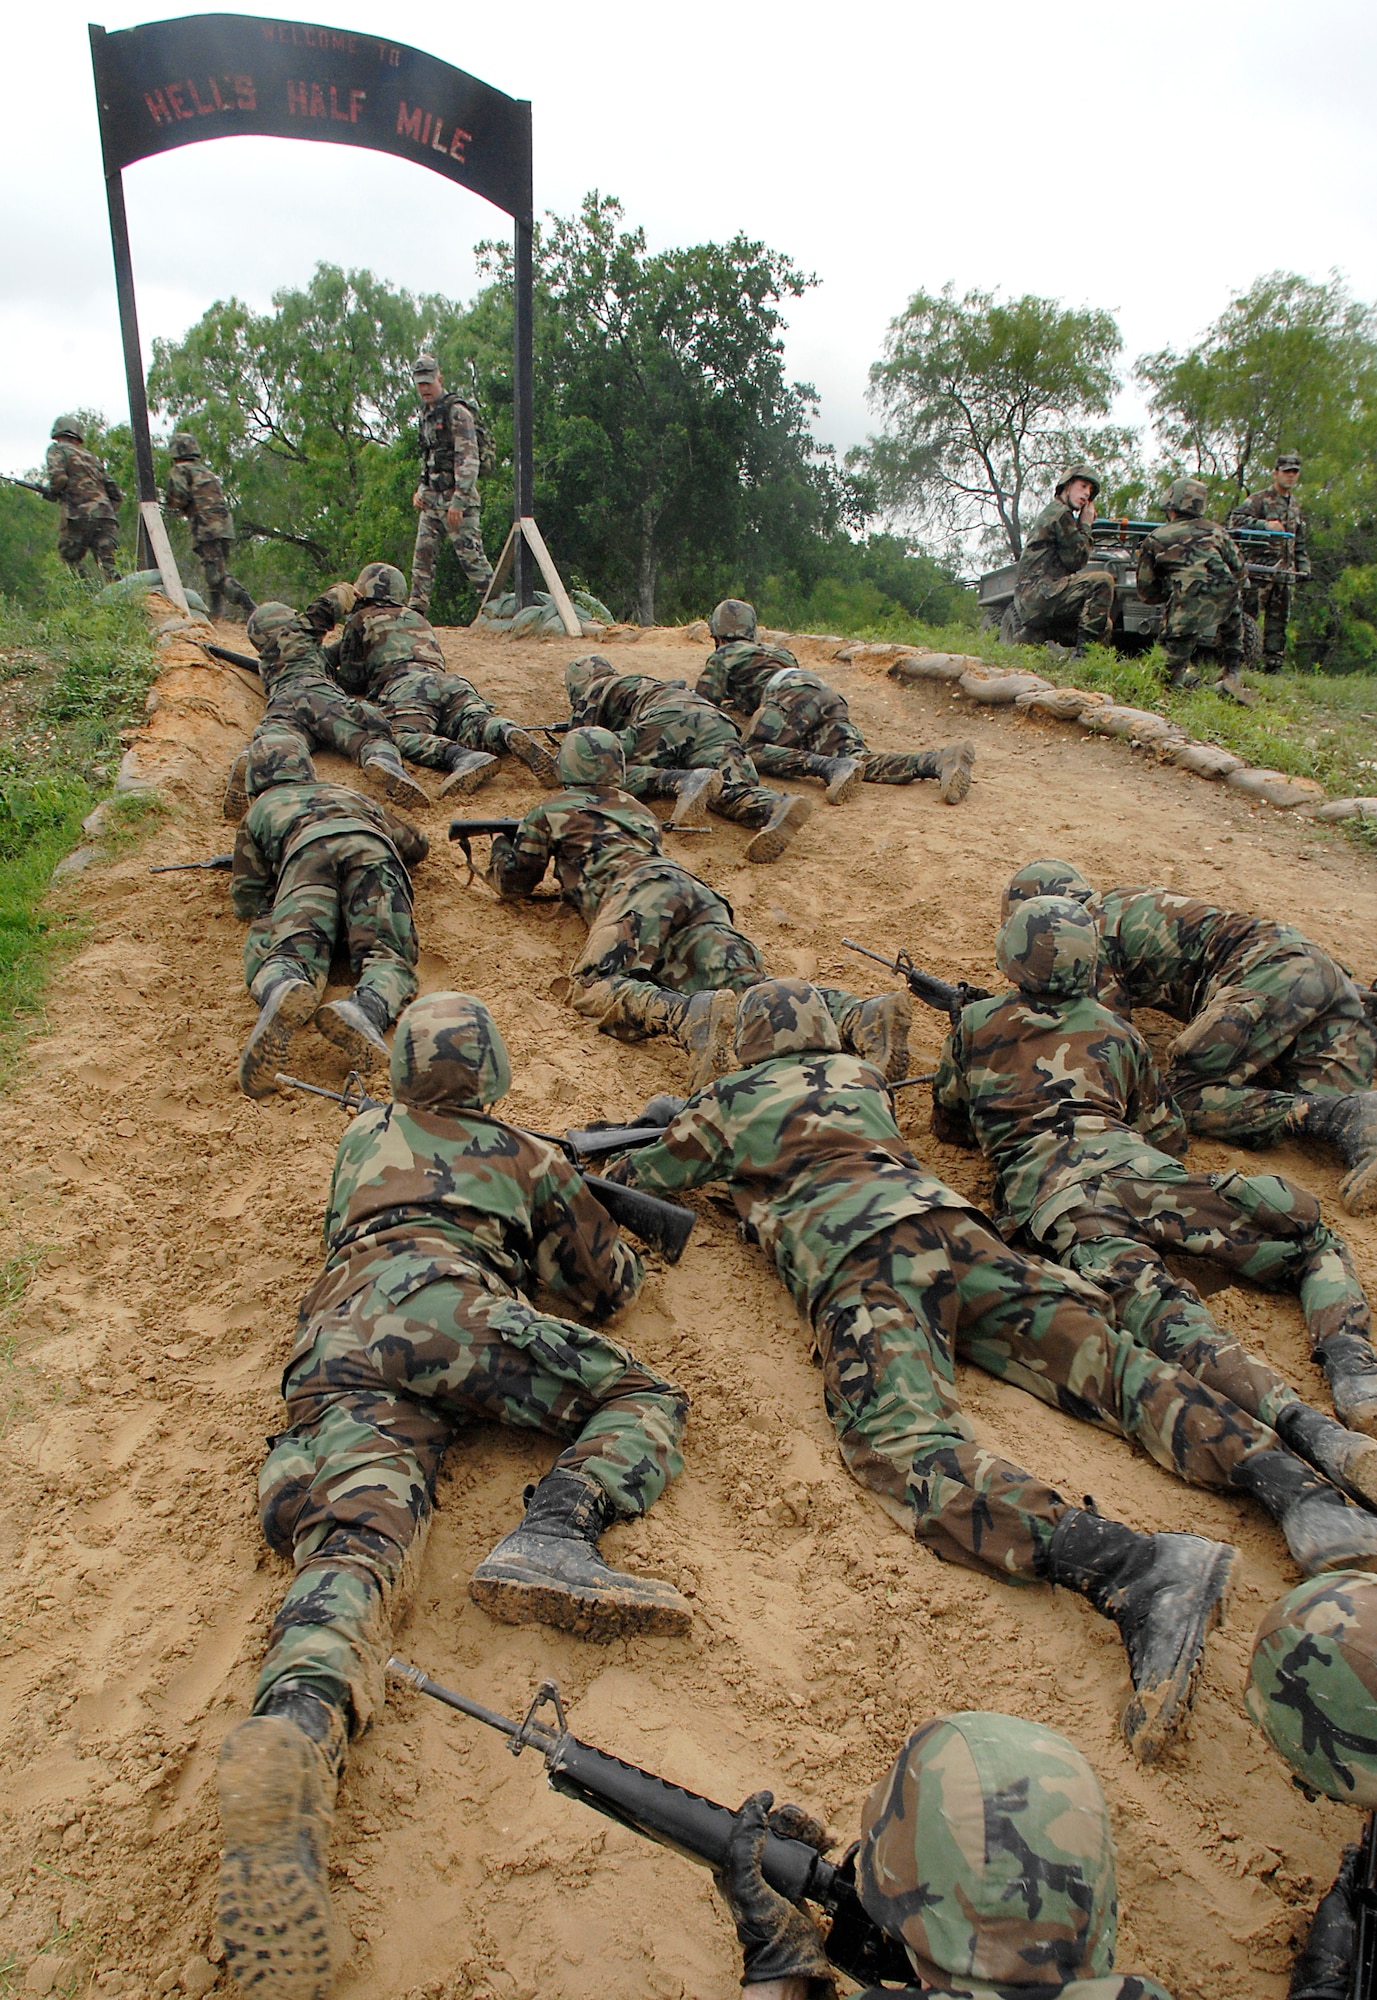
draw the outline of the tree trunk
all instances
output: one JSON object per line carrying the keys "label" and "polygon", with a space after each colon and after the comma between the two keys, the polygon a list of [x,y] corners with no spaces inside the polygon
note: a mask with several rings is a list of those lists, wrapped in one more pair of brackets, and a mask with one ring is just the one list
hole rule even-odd
{"label": "tree trunk", "polygon": [[640,542],[637,585],[636,618],[640,626],[652,626],[655,622],[655,596],[658,562],[655,535],[659,511],[646,502],[640,510]]}

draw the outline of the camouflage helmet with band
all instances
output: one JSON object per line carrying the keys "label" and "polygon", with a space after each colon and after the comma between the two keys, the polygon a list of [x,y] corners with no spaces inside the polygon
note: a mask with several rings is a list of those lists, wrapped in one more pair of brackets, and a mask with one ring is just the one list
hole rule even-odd
{"label": "camouflage helmet with band", "polygon": [[757,635],[757,617],[754,607],[744,600],[728,599],[720,602],[712,612],[709,621],[709,632],[718,642],[730,639],[754,640]]}
{"label": "camouflage helmet with band", "polygon": [[1207,488],[1202,481],[1191,478],[1181,478],[1174,481],[1168,491],[1163,502],[1164,510],[1185,518],[1199,518],[1203,516],[1208,495]]}
{"label": "camouflage helmet with band", "polygon": [[276,601],[268,601],[257,606],[247,621],[246,635],[260,655],[285,631],[297,623],[297,615],[289,605]]}
{"label": "camouflage helmet with band", "polygon": [[1070,898],[1044,895],[1016,905],[1004,921],[996,940],[996,962],[1001,972],[1024,994],[1062,1000],[1094,991],[1100,940],[1093,920],[1082,904]]}
{"label": "camouflage helmet with band", "polygon": [[1298,472],[1302,470],[1302,458],[1297,452],[1283,452],[1278,455],[1275,461],[1274,470],[1294,470]]}
{"label": "camouflage helmet with band", "polygon": [[58,417],[52,425],[51,438],[68,437],[79,443],[84,443],[84,428],[80,420],[73,414],[65,414]]}
{"label": "camouflage helmet with band", "polygon": [[365,601],[403,606],[407,600],[407,584],[404,574],[395,566],[382,562],[374,562],[365,566],[359,573],[355,586],[360,598]]}
{"label": "camouflage helmet with band", "polygon": [[435,992],[414,1001],[402,1016],[394,1038],[390,1062],[390,1078],[394,1099],[406,1108],[440,1114],[490,1106],[506,1095],[511,1085],[510,1059],[498,1026],[482,999],[460,992]]}
{"label": "camouflage helmet with band", "polygon": [[421,351],[411,366],[413,378],[418,381],[425,379],[437,379],[441,373],[436,355],[427,351]]}
{"label": "camouflage helmet with band", "polygon": [[625,777],[625,758],[620,742],[612,732],[601,728],[592,727],[572,730],[564,734],[557,757],[557,769],[561,784],[603,790],[622,787]]}
{"label": "camouflage helmet with band", "polygon": [[313,782],[317,775],[307,747],[295,730],[282,727],[259,729],[250,745],[245,776],[245,791],[251,799],[279,784]]}
{"label": "camouflage helmet with band", "polygon": [[1281,1755],[1308,1786],[1332,1798],[1368,1810],[1377,1809],[1377,1576],[1362,1572],[1328,1572],[1302,1583],[1265,1613],[1254,1642],[1246,1696],[1247,1709]]}
{"label": "camouflage helmet with band", "polygon": [[840,1050],[841,1042],[836,1025],[819,991],[801,978],[767,979],[748,989],[738,1001],[733,1041],[737,1063],[743,1068],[785,1054]]}
{"label": "camouflage helmet with band", "polygon": [[169,449],[173,461],[184,461],[199,458],[201,454],[199,444],[193,434],[185,431],[178,431],[171,436]]}
{"label": "camouflage helmet with band", "polygon": [[1055,858],[1040,858],[1017,871],[1004,890],[1001,903],[1001,919],[1006,919],[1014,907],[1035,897],[1052,896],[1068,898],[1078,902],[1088,902],[1094,894],[1093,886],[1071,863]]}
{"label": "camouflage helmet with band", "polygon": [[615,670],[611,662],[604,656],[594,654],[579,657],[568,664],[565,670],[566,691],[572,710],[576,710],[586,701],[589,691],[596,682],[614,675]]}
{"label": "camouflage helmet with band", "polygon": [[965,1712],[938,1717],[916,1730],[865,1803],[856,1872],[858,1894],[867,1914],[889,1934],[902,1939],[924,1983],[944,1988],[966,1979],[1027,1992],[1040,1987],[1054,1992],[1073,1981],[1103,1979],[1112,1971],[1117,1924],[1115,1849],[1104,1795],[1086,1759],[1065,1737],[1041,1725],[996,1712]]}
{"label": "camouflage helmet with band", "polygon": [[1090,483],[1092,500],[1099,494],[1102,482],[1099,474],[1095,467],[1085,462],[1077,462],[1064,469],[1059,475],[1054,489],[1055,495],[1059,498],[1067,485],[1078,478]]}

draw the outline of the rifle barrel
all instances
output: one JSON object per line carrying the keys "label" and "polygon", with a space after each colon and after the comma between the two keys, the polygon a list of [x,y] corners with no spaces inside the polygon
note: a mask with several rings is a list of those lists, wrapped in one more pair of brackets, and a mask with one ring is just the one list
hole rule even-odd
{"label": "rifle barrel", "polygon": [[861,955],[865,955],[893,972],[898,970],[896,963],[844,936],[841,940],[843,946]]}
{"label": "rifle barrel", "polygon": [[386,1663],[387,1674],[413,1688],[511,1738],[518,1735],[521,1726],[511,1719],[434,1681],[417,1667],[393,1655]]}

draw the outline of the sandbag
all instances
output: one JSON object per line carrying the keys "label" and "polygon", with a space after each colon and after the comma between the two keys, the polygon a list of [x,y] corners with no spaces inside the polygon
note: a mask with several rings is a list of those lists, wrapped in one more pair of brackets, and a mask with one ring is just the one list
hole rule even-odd
{"label": "sandbag", "polygon": [[1037,693],[1051,688],[1052,684],[1034,674],[1012,670],[987,669],[982,672],[970,667],[961,677],[959,684],[962,692],[973,700],[987,705],[1012,706],[1020,695]]}
{"label": "sandbag", "polygon": [[1014,706],[1021,712],[1063,721],[1075,721],[1088,707],[1107,705],[1107,698],[1101,694],[1070,687],[1044,686],[1017,696]]}
{"label": "sandbag", "polygon": [[[158,569],[150,569],[126,574],[114,582],[107,585],[98,593],[96,602],[117,602],[145,596],[151,592],[162,593],[162,579]],[[184,591],[189,609],[205,617],[209,615],[205,600],[197,591],[184,583]]]}
{"label": "sandbag", "polygon": [[1328,801],[1313,813],[1316,820],[1327,823],[1335,823],[1354,818],[1367,819],[1377,819],[1377,797],[1361,796]]}
{"label": "sandbag", "polygon": [[943,653],[909,653],[895,661],[888,671],[888,677],[897,680],[951,682],[959,681],[969,667],[983,663],[966,656]]}
{"label": "sandbag", "polygon": [[1176,739],[1182,735],[1179,725],[1153,711],[1146,711],[1125,705],[1107,703],[1101,706],[1088,706],[1078,718],[1081,727],[1093,732],[1109,734],[1124,739],[1156,744]]}
{"label": "sandbag", "polygon": [[1232,788],[1281,809],[1289,809],[1313,803],[1324,798],[1323,786],[1314,780],[1270,770],[1248,767],[1228,774],[1226,781]]}
{"label": "sandbag", "polygon": [[1206,779],[1227,778],[1230,774],[1247,768],[1245,759],[1235,753],[1218,746],[1186,739],[1185,741],[1168,743],[1161,748],[1162,760]]}

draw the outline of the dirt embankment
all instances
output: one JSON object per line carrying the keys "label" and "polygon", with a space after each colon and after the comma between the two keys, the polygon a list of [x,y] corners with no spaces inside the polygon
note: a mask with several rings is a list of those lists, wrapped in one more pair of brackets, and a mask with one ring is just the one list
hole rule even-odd
{"label": "dirt embankment", "polygon": [[[175,663],[162,682],[148,750],[176,812],[138,855],[93,866],[65,890],[90,913],[89,942],[55,985],[27,1075],[0,1105],[4,1254],[39,1257],[3,1371],[0,1661],[0,1985],[127,1996],[207,1989],[215,1853],[214,1756],[246,1700],[285,1568],[260,1545],[253,1488],[299,1297],[317,1267],[319,1218],[339,1123],[327,1104],[242,1099],[233,1066],[251,1019],[222,875],[148,877],[147,865],[226,846],[218,805],[226,764],[253,724],[257,699],[233,676]],[[1055,1722],[1090,1756],[1111,1798],[1120,1847],[1121,1964],[1150,1970],[1183,2000],[1282,1994],[1291,1939],[1354,1824],[1338,1807],[1305,1804],[1240,1708],[1248,1642],[1259,1612],[1296,1579],[1276,1532],[1247,1504],[1185,1489],[1139,1455],[967,1370],[962,1387],[978,1427],[1007,1454],[1144,1529],[1193,1528],[1240,1544],[1243,1581],[1232,1623],[1212,1646],[1190,1740],[1160,1769],[1137,1768],[1116,1734],[1127,1678],[1114,1631],[1073,1597],[982,1582],[913,1546],[843,1474],[787,1295],[709,1200],[685,1260],[654,1275],[620,1331],[629,1344],[693,1391],[686,1473],[647,1520],[608,1537],[614,1556],[672,1576],[699,1607],[691,1639],[598,1647],[492,1624],[466,1599],[465,1582],[555,1448],[537,1437],[476,1430],[453,1451],[402,1650],[437,1675],[512,1713],[547,1673],[559,1678],[579,1734],[732,1802],[761,1782],[812,1805],[850,1838],[862,1794],[914,1723],[940,1707],[997,1706]],[[943,809],[932,786],[869,788],[851,808],[823,807],[778,867],[747,869],[736,828],[671,844],[726,893],[777,969],[883,990],[885,976],[840,948],[843,932],[955,975],[989,978],[1000,883],[1026,858],[1059,851],[1102,881],[1155,880],[1295,921],[1365,975],[1375,971],[1373,865],[1339,839],[1093,740],[839,667],[831,671],[878,747],[975,736],[977,783],[965,808]],[[707,2000],[736,1990],[735,1946],[705,1875],[547,1792],[533,1755],[514,1762],[498,1738],[405,1694],[357,1750],[334,1845],[338,1912],[353,1942],[341,2000],[484,1995],[499,2000]],[[675,1051],[602,1039],[551,996],[581,931],[557,904],[501,908],[454,867],[439,806],[426,817],[435,848],[416,878],[424,987],[469,987],[492,1004],[514,1055],[513,1116],[547,1127],[629,1110],[685,1073]],[[451,636],[449,657],[519,717],[560,711],[565,648]],[[1219,1313],[1323,1401],[1294,1303],[1228,1290]],[[610,648],[626,667],[691,678],[704,650],[663,632]],[[982,1170],[926,1133],[926,1092],[903,1099],[915,1148],[962,1189],[983,1192]],[[522,811],[538,794],[517,766],[480,797],[484,811]],[[1334,1202],[1336,1173],[1294,1150],[1275,1158]],[[1377,1223],[1349,1229],[1360,1268],[1377,1280]],[[298,1060],[316,1081],[338,1079],[332,1051],[316,1042]],[[936,1054],[942,1022],[919,1020],[915,1056]],[[1230,1165],[1228,1148],[1195,1146],[1197,1166]]]}

